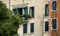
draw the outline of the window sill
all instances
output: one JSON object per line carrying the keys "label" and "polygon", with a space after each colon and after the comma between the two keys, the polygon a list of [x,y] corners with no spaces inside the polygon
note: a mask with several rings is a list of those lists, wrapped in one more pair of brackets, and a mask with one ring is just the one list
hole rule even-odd
{"label": "window sill", "polygon": [[29,33],[29,35],[34,35],[34,33]]}
{"label": "window sill", "polygon": [[49,31],[45,31],[44,33],[49,33]]}
{"label": "window sill", "polygon": [[56,12],[56,10],[51,10],[52,12]]}
{"label": "window sill", "polygon": [[31,18],[28,20],[33,20],[35,18]]}
{"label": "window sill", "polygon": [[34,33],[23,33],[23,35],[34,35]]}
{"label": "window sill", "polygon": [[24,35],[28,33],[23,33]]}
{"label": "window sill", "polygon": [[48,16],[43,16],[46,17],[50,17]]}
{"label": "window sill", "polygon": [[51,29],[54,30],[58,30],[56,29]]}
{"label": "window sill", "polygon": [[50,31],[46,31],[43,33],[48,33]]}

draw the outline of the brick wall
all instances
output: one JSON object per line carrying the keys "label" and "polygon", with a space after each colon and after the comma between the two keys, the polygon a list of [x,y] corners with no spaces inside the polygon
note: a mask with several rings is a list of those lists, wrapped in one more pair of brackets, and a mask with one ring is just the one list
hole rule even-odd
{"label": "brick wall", "polygon": [[[49,21],[49,34],[52,36],[60,36],[60,0],[56,0],[57,4],[56,7],[56,11],[53,12],[51,9],[52,9],[52,2],[54,0],[49,1],[49,18],[50,16]],[[53,18],[57,18],[57,30],[53,30],[51,29],[52,27],[52,23],[51,19]]]}

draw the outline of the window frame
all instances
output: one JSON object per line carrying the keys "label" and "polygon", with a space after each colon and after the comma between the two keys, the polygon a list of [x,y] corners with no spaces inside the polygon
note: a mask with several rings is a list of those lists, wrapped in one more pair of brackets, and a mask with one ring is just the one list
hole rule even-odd
{"label": "window frame", "polygon": [[[27,30],[27,24],[25,24],[23,24],[23,30],[23,34],[26,34],[28,30]],[[25,27],[24,28],[24,25],[26,25]],[[26,30],[25,32],[25,28],[26,27]]]}
{"label": "window frame", "polygon": [[[45,21],[45,23],[48,22],[48,31],[46,31],[44,30],[45,32],[48,32],[49,31],[49,22],[48,21]],[[44,25],[44,26],[46,26]],[[44,28],[45,28],[45,27]]]}
{"label": "window frame", "polygon": [[[34,23],[30,23],[30,33],[34,33]],[[33,24],[33,29],[32,29],[32,24]],[[32,31],[33,30],[33,31]]]}
{"label": "window frame", "polygon": [[49,10],[46,10],[50,8],[49,7],[47,3],[45,6],[45,16],[48,16],[49,14]]}
{"label": "window frame", "polygon": [[57,30],[57,18],[52,18],[51,22],[53,19],[56,19],[56,29],[53,29],[53,22],[52,24],[52,28],[51,26],[52,30]]}
{"label": "window frame", "polygon": [[[54,13],[57,9],[57,2],[56,1],[52,1],[52,9],[51,9]],[[54,2],[56,7],[55,6],[56,10],[53,10],[53,4],[54,6],[53,2]]]}

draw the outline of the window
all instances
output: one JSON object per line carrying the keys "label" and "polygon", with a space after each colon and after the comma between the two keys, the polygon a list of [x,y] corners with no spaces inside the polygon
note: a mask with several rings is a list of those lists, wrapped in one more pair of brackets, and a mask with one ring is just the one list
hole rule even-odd
{"label": "window", "polygon": [[18,10],[17,9],[13,9],[14,14],[18,14]]}
{"label": "window", "polygon": [[30,15],[33,19],[34,17],[34,7],[30,7]]}
{"label": "window", "polygon": [[52,2],[52,10],[55,11],[56,9],[56,1]]}
{"label": "window", "polygon": [[14,13],[17,14],[17,12],[21,15],[28,15],[28,7],[23,7],[21,8],[13,9]]}
{"label": "window", "polygon": [[23,24],[23,33],[27,33],[27,24]]}
{"label": "window", "polygon": [[48,26],[49,28],[48,23],[48,22],[45,22],[45,32],[48,31]]}
{"label": "window", "polygon": [[56,29],[56,19],[52,19],[52,28],[55,29]]}
{"label": "window", "polygon": [[28,12],[28,7],[23,7],[14,9],[13,10],[15,14],[26,15],[24,16],[23,16],[22,20],[28,20],[29,17],[27,16],[29,15]]}
{"label": "window", "polygon": [[48,5],[45,5],[45,16],[48,16]]}
{"label": "window", "polygon": [[30,32],[33,33],[34,31],[34,23],[31,23],[30,26]]}
{"label": "window", "polygon": [[23,8],[18,8],[18,11],[21,16],[23,13]]}

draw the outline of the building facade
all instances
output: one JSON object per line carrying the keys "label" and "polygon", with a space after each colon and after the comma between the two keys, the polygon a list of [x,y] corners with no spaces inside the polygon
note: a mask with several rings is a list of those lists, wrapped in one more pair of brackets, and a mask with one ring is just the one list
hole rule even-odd
{"label": "building facade", "polygon": [[18,31],[17,31],[19,35],[20,36],[49,36],[48,32],[49,34],[48,29],[48,24],[49,26],[48,21],[49,21],[48,18],[49,18],[48,13],[48,0],[0,0],[7,5],[7,9],[8,8],[11,10],[16,14],[25,15],[29,15],[30,17],[31,18],[23,17],[24,20],[22,20],[26,22],[26,23],[19,25]]}
{"label": "building facade", "polygon": [[48,21],[48,0],[44,0],[46,1],[45,4],[44,10],[45,8],[44,13],[44,17],[43,15],[44,20],[44,24],[43,29],[44,27],[43,32],[44,30],[43,34],[44,32],[43,36],[49,36],[49,29],[48,24],[49,26]]}
{"label": "building facade", "polygon": [[60,36],[60,6],[59,8],[60,4],[60,0],[49,0],[49,35],[52,36]]}

